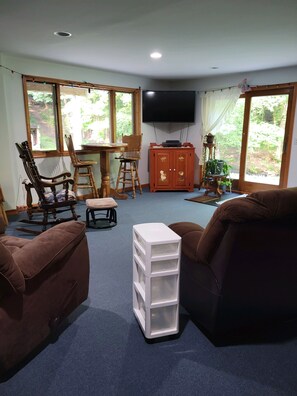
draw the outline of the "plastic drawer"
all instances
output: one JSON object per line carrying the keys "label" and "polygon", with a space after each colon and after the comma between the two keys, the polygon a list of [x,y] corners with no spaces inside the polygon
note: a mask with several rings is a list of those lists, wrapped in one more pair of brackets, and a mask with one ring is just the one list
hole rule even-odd
{"label": "plastic drawer", "polygon": [[171,305],[167,306],[161,307],[151,309],[150,316],[151,327],[150,328],[150,335],[164,334],[165,332],[168,334],[173,334],[178,332],[178,305]]}
{"label": "plastic drawer", "polygon": [[133,273],[133,278],[145,301],[146,305],[150,305],[168,302],[168,303],[177,302],[179,293],[179,273],[174,274],[150,277],[146,276],[141,267],[136,260],[134,260]]}
{"label": "plastic drawer", "polygon": [[178,275],[169,275],[165,276],[159,277],[154,277],[150,279],[151,283],[151,297],[150,301],[152,305],[153,304],[164,302],[173,302],[178,300]]}
{"label": "plastic drawer", "polygon": [[174,242],[176,243],[160,243],[155,245],[151,245],[151,258],[156,258],[156,257],[172,255],[177,255],[179,252],[179,242]]}
{"label": "plastic drawer", "polygon": [[168,305],[163,306],[154,308],[150,308],[146,306],[140,294],[135,287],[133,290],[133,310],[136,318],[146,338],[154,338],[178,333],[178,322],[179,308],[178,304]]}
{"label": "plastic drawer", "polygon": [[156,260],[151,261],[151,274],[154,274],[163,272],[174,271],[178,271],[179,267],[179,259],[178,257],[176,258],[169,259],[163,260]]}

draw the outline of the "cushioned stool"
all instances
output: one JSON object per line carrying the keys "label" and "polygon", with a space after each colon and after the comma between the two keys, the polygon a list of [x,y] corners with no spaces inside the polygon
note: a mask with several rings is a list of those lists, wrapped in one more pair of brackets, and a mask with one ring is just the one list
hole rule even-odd
{"label": "cushioned stool", "polygon": [[[87,199],[86,202],[87,209],[86,210],[86,223],[87,227],[96,228],[109,228],[115,226],[117,223],[117,214],[115,208],[118,206],[116,202],[113,198],[98,198],[94,199]],[[92,219],[90,222],[90,214]],[[95,213],[100,212],[102,213]]]}

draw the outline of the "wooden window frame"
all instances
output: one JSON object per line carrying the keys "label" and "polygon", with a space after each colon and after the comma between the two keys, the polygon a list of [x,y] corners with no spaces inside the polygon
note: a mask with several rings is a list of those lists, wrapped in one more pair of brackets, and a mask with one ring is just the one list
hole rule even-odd
{"label": "wooden window frame", "polygon": [[31,134],[30,131],[30,118],[28,101],[27,82],[45,83],[54,85],[55,105],[56,116],[57,150],[45,151],[41,151],[33,150],[34,157],[49,157],[64,156],[68,155],[68,151],[64,151],[64,143],[62,119],[62,115],[60,101],[60,86],[66,86],[93,89],[104,90],[109,92],[110,106],[110,115],[111,141],[116,142],[116,115],[115,96],[116,92],[131,93],[132,95],[132,108],[133,130],[133,134],[141,134],[141,119],[140,88],[132,88],[104,85],[87,83],[68,80],[56,79],[26,75],[24,75],[22,79],[26,121],[27,139],[32,150]]}
{"label": "wooden window frame", "polygon": [[[292,145],[294,121],[297,99],[297,83],[290,83],[269,85],[252,87],[251,90],[239,96],[245,100],[245,108],[243,122],[243,132],[240,165],[240,182],[238,186],[238,180],[234,180],[234,190],[239,190],[243,192],[251,192],[259,189],[259,183],[247,182],[243,182],[244,167],[247,147],[247,133],[249,126],[250,105],[252,97],[258,96],[280,94],[288,93],[288,111],[285,129],[283,148],[283,160],[282,169],[279,186],[273,186],[277,189],[287,187],[291,152]],[[272,185],[261,184],[261,189],[270,189]],[[247,189],[246,186],[250,186]]]}

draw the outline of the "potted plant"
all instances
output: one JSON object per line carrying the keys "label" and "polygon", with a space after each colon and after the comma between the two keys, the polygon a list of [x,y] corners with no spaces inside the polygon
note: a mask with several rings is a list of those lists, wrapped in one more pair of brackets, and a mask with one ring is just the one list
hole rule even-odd
{"label": "potted plant", "polygon": [[209,144],[213,144],[214,142],[214,140],[215,136],[213,134],[209,133],[205,136],[206,140],[206,143]]}
{"label": "potted plant", "polygon": [[222,191],[224,194],[229,188],[229,192],[231,192],[232,182],[232,180],[228,177],[229,178],[224,178],[219,181],[218,182],[219,187]]}
{"label": "potted plant", "polygon": [[[225,192],[228,188],[231,193],[232,181],[230,178],[230,174],[231,166],[224,160],[210,159],[206,162],[205,166],[204,177],[204,182],[207,183],[211,183],[213,180],[212,176],[216,176],[217,184],[222,191]],[[219,176],[223,176],[221,178],[217,177]]]}
{"label": "potted plant", "polygon": [[206,162],[205,167],[205,176],[218,175],[223,175],[227,174],[224,172],[224,166],[226,167],[225,162],[224,160],[210,159]]}
{"label": "potted plant", "polygon": [[223,173],[225,176],[229,176],[230,174],[230,170],[232,169],[231,165],[230,165],[225,161],[224,160],[223,169]]}

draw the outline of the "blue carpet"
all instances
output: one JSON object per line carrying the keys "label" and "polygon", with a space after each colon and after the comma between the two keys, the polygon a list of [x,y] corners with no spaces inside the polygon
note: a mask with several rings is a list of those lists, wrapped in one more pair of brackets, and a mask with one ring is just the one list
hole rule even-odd
{"label": "blue carpet", "polygon": [[[69,318],[64,330],[56,342],[48,345],[11,378],[0,385],[0,396],[20,395],[25,396],[100,396],[151,395],[156,396],[203,395],[241,395],[252,396],[297,395],[297,337],[282,341],[269,339],[253,343],[220,347],[215,347],[190,320],[186,312],[181,308],[180,325],[181,329],[179,337],[151,343],[146,342],[133,314],[132,307],[132,225],[147,222],[162,222],[168,224],[178,221],[193,221],[205,226],[216,208],[208,205],[201,205],[184,200],[198,193],[172,192],[150,193],[146,191],[141,195],[137,194],[137,198],[118,202],[118,226],[108,230],[88,230],[87,235],[90,250],[91,270],[89,298]],[[15,230],[17,218],[12,218],[7,233],[19,235]],[[85,204],[79,203],[78,210],[84,219]]]}

